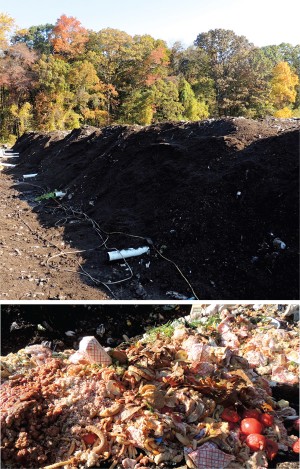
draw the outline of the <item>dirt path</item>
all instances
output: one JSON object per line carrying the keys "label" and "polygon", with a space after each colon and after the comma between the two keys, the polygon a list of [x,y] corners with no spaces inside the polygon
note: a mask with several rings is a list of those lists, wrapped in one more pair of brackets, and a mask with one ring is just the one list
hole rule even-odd
{"label": "dirt path", "polygon": [[26,201],[20,200],[20,194],[10,176],[1,172],[0,179],[0,300],[41,300],[58,299],[62,300],[79,299],[107,299],[107,294],[99,288],[95,289],[82,282],[78,273],[78,264],[81,260],[79,253],[66,257],[60,256],[55,268],[47,266],[47,261],[53,256],[64,251],[76,251],[73,247],[67,244],[63,234],[64,229],[60,227],[45,228],[39,223],[37,215]]}

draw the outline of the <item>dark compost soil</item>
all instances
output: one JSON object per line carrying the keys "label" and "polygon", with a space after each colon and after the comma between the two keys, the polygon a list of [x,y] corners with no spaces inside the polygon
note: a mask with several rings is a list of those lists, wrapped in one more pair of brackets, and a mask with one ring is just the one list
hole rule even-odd
{"label": "dark compost soil", "polygon": [[[101,305],[72,305],[68,304],[62,305],[31,305],[1,305],[1,356],[10,353],[14,353],[28,345],[37,344],[47,341],[53,350],[60,351],[71,348],[77,349],[82,336],[94,335],[102,346],[109,346],[114,347],[125,341],[125,336],[131,339],[144,333],[148,328],[163,324],[171,320],[188,315],[191,309],[190,305],[149,305],[145,304],[131,305],[117,305],[112,303]],[[73,331],[74,335],[65,335],[69,331]]]}
{"label": "dark compost soil", "polygon": [[[227,118],[191,123],[165,123],[146,127],[128,126],[113,126],[100,129],[87,127],[70,133],[54,132],[45,134],[27,133],[20,138],[14,148],[20,155],[17,166],[8,171],[19,183],[16,187],[22,197],[31,203],[32,209],[43,227],[60,229],[68,246],[81,251],[81,282],[106,292],[109,298],[126,299],[164,299],[177,297],[172,292],[202,299],[299,299],[298,259],[299,195],[299,133],[300,121],[295,119],[254,121],[241,118]],[[121,262],[107,264],[107,247],[120,249],[143,246],[149,244],[150,254],[128,260],[129,266]],[[67,195],[62,199],[34,202],[35,196],[55,190],[65,191]],[[48,266],[62,273],[62,255],[48,261]],[[22,174],[39,173],[31,182],[39,187],[22,183]],[[284,250],[276,248],[272,242],[278,237],[287,245]],[[127,281],[109,285],[109,290],[100,283],[115,282],[129,277]],[[68,297],[79,300],[75,289]],[[181,272],[173,264],[164,259],[160,254],[176,263]]]}

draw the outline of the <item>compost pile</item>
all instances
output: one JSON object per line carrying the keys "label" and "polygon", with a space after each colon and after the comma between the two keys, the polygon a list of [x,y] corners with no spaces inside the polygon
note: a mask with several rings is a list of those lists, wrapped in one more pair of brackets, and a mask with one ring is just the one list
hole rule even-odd
{"label": "compost pile", "polygon": [[[248,362],[245,356],[245,347],[258,339],[258,329],[268,324],[270,332],[273,324],[265,320],[268,309],[255,310],[238,305],[234,311],[224,310],[216,315],[207,317],[178,319],[172,323],[152,329],[134,342],[107,351],[113,361],[111,365],[92,363],[73,349],[56,354],[44,345],[31,346],[2,358],[4,382],[2,386],[2,456],[6,467],[34,468],[39,467],[120,467],[129,469],[183,466],[193,468],[247,468],[270,467],[279,455],[296,460],[298,451],[295,421],[297,413],[287,400],[274,398],[270,384],[274,384],[267,370],[263,377],[256,367]],[[280,359],[286,358],[285,370],[289,373],[296,373],[295,356],[298,328],[292,325],[280,330],[281,341],[275,344],[275,352],[267,355],[267,363],[274,367]],[[244,352],[240,354],[224,326],[229,319],[234,321],[233,334],[241,342]],[[255,433],[259,438],[259,447],[250,442],[245,426],[249,420],[257,426]]]}
{"label": "compost pile", "polygon": [[[68,133],[54,132],[45,134],[27,133],[20,138],[14,148],[20,155],[17,167],[9,171],[21,180],[24,173],[39,173],[32,183],[43,187],[47,195],[57,190],[67,193],[60,201],[43,200],[36,209],[45,225],[64,226],[66,239],[71,239],[74,247],[84,250],[85,269],[92,277],[102,281],[117,281],[129,275],[129,270],[114,265],[106,279],[103,241],[118,249],[134,248],[150,244],[150,257],[130,260],[136,282],[117,284],[111,287],[117,298],[178,298],[177,292],[187,298],[225,299],[236,298],[295,299],[299,297],[298,271],[299,143],[299,119],[272,119],[257,121],[240,118],[228,118],[190,123],[163,123],[146,127],[130,126],[112,126],[101,129],[88,127]],[[175,261],[180,270],[164,258]]]}

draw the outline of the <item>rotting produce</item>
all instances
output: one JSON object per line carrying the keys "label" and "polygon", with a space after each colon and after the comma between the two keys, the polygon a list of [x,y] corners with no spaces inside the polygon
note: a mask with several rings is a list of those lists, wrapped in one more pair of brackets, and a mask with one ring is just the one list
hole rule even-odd
{"label": "rotting produce", "polygon": [[[239,307],[230,311],[226,309],[212,316],[195,319],[183,318],[152,330],[134,342],[107,351],[113,363],[104,365],[92,361],[84,351],[66,350],[62,353],[54,353],[45,345],[30,346],[2,359],[2,456],[5,467],[38,468],[122,467],[126,469],[183,466],[189,468],[247,468],[267,467],[278,453],[293,454],[299,453],[299,441],[297,437],[297,412],[283,399],[277,401],[272,395],[272,386],[282,378],[290,385],[296,386],[297,373],[296,352],[299,340],[299,329],[294,325],[277,329],[266,318],[264,309],[255,312],[252,308]],[[265,363],[251,358],[248,351],[265,356]]]}

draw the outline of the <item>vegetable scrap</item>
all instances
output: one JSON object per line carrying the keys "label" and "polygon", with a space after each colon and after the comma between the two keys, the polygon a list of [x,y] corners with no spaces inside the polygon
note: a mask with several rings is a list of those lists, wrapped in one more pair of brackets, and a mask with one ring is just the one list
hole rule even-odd
{"label": "vegetable scrap", "polygon": [[43,345],[33,345],[2,358],[2,455],[4,467],[53,469],[57,467],[74,468],[94,467],[145,468],[183,466],[190,469],[230,469],[267,467],[279,452],[289,454],[299,454],[299,440],[296,434],[300,422],[297,414],[288,401],[277,401],[272,393],[273,376],[283,375],[289,385],[296,385],[297,366],[287,358],[298,347],[299,329],[294,324],[287,324],[285,329],[275,329],[265,317],[270,317],[270,310],[239,306],[230,310],[225,309],[210,316],[189,320],[183,318],[147,332],[142,338],[114,349],[103,349],[94,337],[83,337],[78,351],[72,350],[56,353]]}

